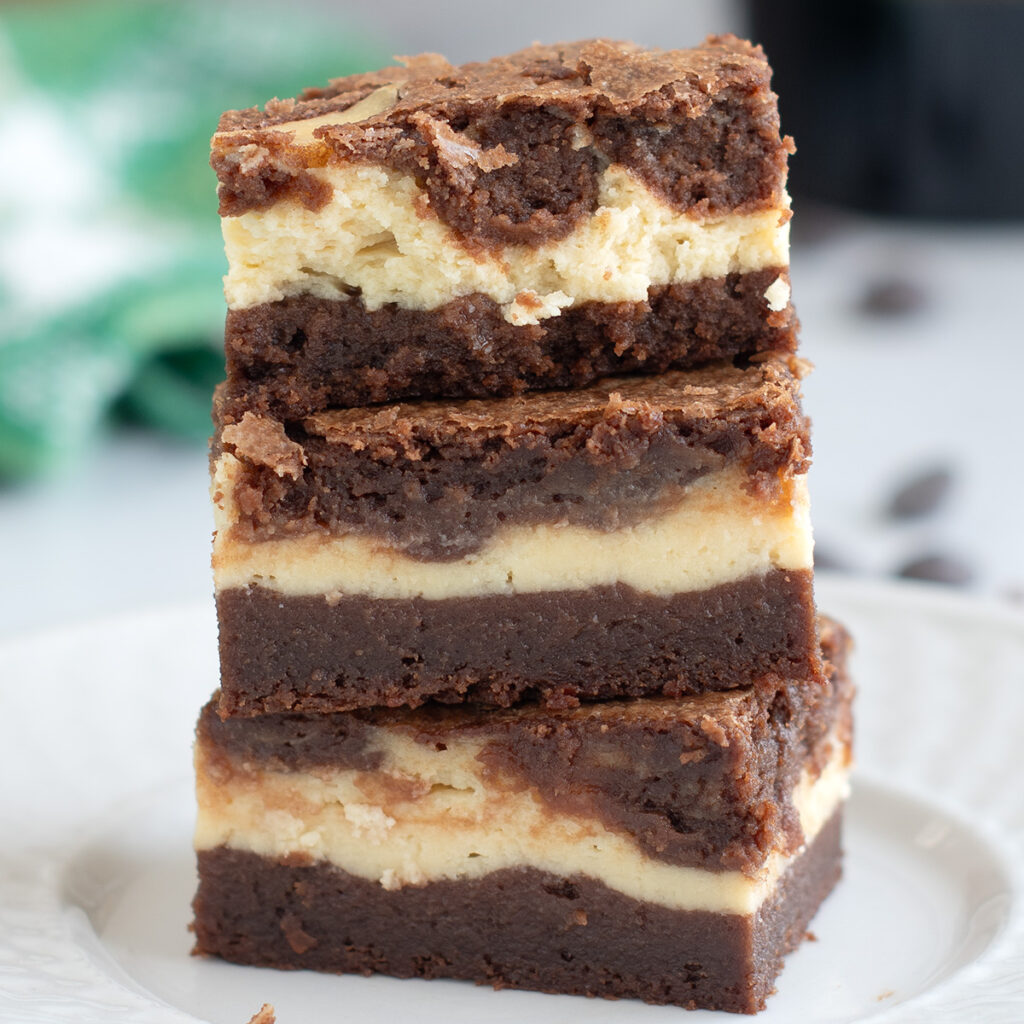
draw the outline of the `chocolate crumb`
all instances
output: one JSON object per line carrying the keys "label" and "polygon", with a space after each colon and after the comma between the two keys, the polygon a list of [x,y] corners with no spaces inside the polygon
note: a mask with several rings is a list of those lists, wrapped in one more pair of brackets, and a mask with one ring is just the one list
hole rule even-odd
{"label": "chocolate crumb", "polygon": [[911,280],[890,277],[883,280],[871,282],[867,285],[858,304],[859,310],[866,315],[882,317],[897,317],[919,312],[928,303],[928,293],[919,285]]}
{"label": "chocolate crumb", "polygon": [[224,426],[221,432],[221,443],[234,450],[236,457],[267,467],[279,478],[287,476],[294,480],[300,478],[307,461],[301,445],[289,439],[282,424],[269,418],[255,415],[247,410],[239,423],[230,423]]}
{"label": "chocolate crumb", "polygon": [[318,943],[317,939],[304,930],[301,919],[295,914],[285,914],[280,921],[280,927],[289,945],[296,954],[301,955],[316,947]]}
{"label": "chocolate crumb", "polygon": [[729,746],[729,739],[727,734],[720,724],[715,719],[708,715],[704,715],[700,722],[700,729],[712,742],[721,747],[726,748]]}
{"label": "chocolate crumb", "polygon": [[896,572],[897,577],[940,583],[955,586],[962,586],[971,583],[975,575],[966,563],[957,557],[938,553],[931,553],[912,559],[901,566]]}
{"label": "chocolate crumb", "polygon": [[919,518],[932,514],[941,506],[948,497],[953,484],[953,473],[948,467],[936,466],[911,477],[901,484],[892,496],[885,508],[885,515],[892,520],[903,520]]}

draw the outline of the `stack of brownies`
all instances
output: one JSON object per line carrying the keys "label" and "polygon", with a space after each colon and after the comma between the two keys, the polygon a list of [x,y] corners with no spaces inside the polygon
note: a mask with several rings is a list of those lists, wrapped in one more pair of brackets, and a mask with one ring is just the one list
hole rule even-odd
{"label": "stack of brownies", "polygon": [[432,54],[223,118],[212,144],[228,258],[227,379],[216,396],[213,462],[221,689],[200,716],[197,745],[199,890],[194,903],[197,952],[274,967],[469,979],[507,986],[752,1012],[763,1005],[783,960],[840,874],[839,825],[849,765],[851,720],[845,632],[814,612],[807,490],[808,424],[800,406],[795,317],[789,299],[787,153],[762,51],[729,36],[687,51],[651,51],[604,41],[533,47],[505,58],[457,67]]}

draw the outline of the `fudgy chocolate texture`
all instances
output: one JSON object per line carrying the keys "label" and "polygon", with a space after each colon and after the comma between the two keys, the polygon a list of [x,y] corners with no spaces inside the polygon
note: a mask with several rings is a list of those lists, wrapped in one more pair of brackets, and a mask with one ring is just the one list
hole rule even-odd
{"label": "fudgy chocolate texture", "polygon": [[[271,100],[264,110],[226,112],[213,139],[211,162],[219,178],[220,214],[233,217],[290,198],[316,210],[330,200],[332,190],[309,170],[331,162],[370,162],[413,175],[429,200],[427,210],[450,226],[467,246],[535,245],[567,234],[596,207],[599,170],[610,162],[624,165],[678,210],[706,217],[780,206],[792,141],[780,138],[776,100],[769,87],[770,69],[760,48],[725,35],[692,50],[656,51],[604,40],[532,47],[506,57],[456,67],[434,53],[408,58],[403,66],[335,80],[327,88],[306,90],[297,100]],[[310,144],[294,144],[283,124],[347,110],[379,90],[390,88],[383,109],[355,121],[317,126]]]}
{"label": "fudgy chocolate texture", "polygon": [[457,559],[482,547],[498,529],[516,524],[563,523],[610,531],[654,516],[684,499],[684,488],[702,474],[735,464],[747,474],[748,488],[768,499],[780,499],[793,476],[807,471],[810,451],[809,424],[800,407],[798,377],[804,366],[796,358],[773,356],[740,369],[729,363],[652,377],[606,379],[584,390],[539,393],[514,398],[400,405],[365,410],[332,410],[288,426],[250,412],[220,428],[219,446],[242,461],[232,491],[239,518],[231,528],[233,540],[258,541],[299,534],[363,533],[381,538],[389,547],[423,560]]}
{"label": "fudgy chocolate texture", "polygon": [[752,916],[676,910],[637,901],[586,877],[565,878],[530,869],[509,869],[471,881],[443,881],[391,891],[323,864],[278,862],[223,847],[198,853],[199,887],[194,903],[196,952],[243,964],[332,972],[472,980],[494,986],[613,998],[635,998],[654,1003],[751,1013],[763,1008],[785,956],[799,945],[816,910],[841,876],[840,819],[839,811],[782,877],[772,897]]}
{"label": "fudgy chocolate texture", "polygon": [[766,574],[706,590],[663,597],[640,592],[621,584],[578,590],[437,600],[401,599],[291,597],[258,586],[222,590],[217,596],[221,667],[220,714],[249,716],[281,711],[322,712],[380,706],[418,706],[428,701],[509,707],[522,701],[539,700],[551,707],[571,707],[580,700],[662,695],[669,697],[744,687],[770,672],[786,679],[820,682],[822,669],[814,610],[812,572],[772,570]]}
{"label": "fudgy chocolate texture", "polygon": [[387,738],[408,737],[440,753],[462,740],[481,745],[479,759],[495,792],[530,789],[535,799],[559,815],[601,823],[608,829],[625,835],[649,856],[671,863],[720,870],[758,871],[771,851],[793,854],[804,840],[792,798],[794,787],[805,769],[815,775],[834,754],[833,744],[850,745],[852,685],[845,671],[847,636],[840,626],[826,620],[822,623],[822,654],[829,666],[827,680],[818,687],[770,676],[745,689],[680,699],[617,700],[558,710],[531,705],[504,710],[427,706],[412,710],[372,710],[326,714],[273,714],[250,718],[220,719],[215,698],[203,710],[196,733],[204,756],[224,778],[236,772],[380,771]]}
{"label": "fudgy chocolate texture", "polygon": [[776,312],[769,309],[763,293],[780,277],[789,282],[787,268],[768,269],[652,288],[646,302],[583,302],[535,325],[511,325],[493,300],[481,293],[462,297],[433,310],[409,310],[390,304],[370,313],[358,298],[331,300],[306,295],[228,312],[225,333],[227,376],[223,401],[225,415],[238,419],[245,412],[293,421],[331,407],[363,406],[414,398],[486,398],[548,388],[584,387],[599,377],[635,372],[656,373],[702,365],[715,360],[767,351],[795,352],[797,323],[791,304]]}

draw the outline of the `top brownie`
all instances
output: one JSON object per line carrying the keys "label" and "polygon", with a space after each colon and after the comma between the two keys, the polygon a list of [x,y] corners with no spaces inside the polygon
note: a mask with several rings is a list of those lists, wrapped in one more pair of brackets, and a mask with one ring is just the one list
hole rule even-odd
{"label": "top brownie", "polygon": [[[264,108],[224,113],[213,143],[213,165],[219,177],[220,214],[233,217],[290,196],[313,208],[327,204],[330,190],[304,172],[322,160],[363,160],[415,174],[430,198],[433,211],[463,237],[484,245],[535,244],[566,235],[595,205],[601,163],[623,164],[677,210],[712,215],[778,206],[784,189],[788,143],[780,139],[775,98],[769,88],[770,70],[761,48],[725,35],[689,50],[655,51],[603,40],[531,47],[508,56],[455,67],[435,53],[408,58],[402,65],[334,80],[325,88],[308,89],[296,99],[272,100]],[[281,160],[290,149],[299,162],[292,175],[283,174]]]}
{"label": "top brownie", "polygon": [[791,143],[781,137],[768,65],[761,50],[733,37],[716,37],[691,50],[653,51],[603,40],[529,48],[509,56],[456,67],[435,54],[409,58],[400,66],[341,79],[297,97],[223,115],[212,146],[228,255],[228,371],[239,414],[246,409],[285,418],[339,405],[361,405],[413,397],[484,397],[543,387],[579,386],[598,376],[638,370],[656,372],[741,353],[795,347],[795,325],[789,300],[786,165]]}

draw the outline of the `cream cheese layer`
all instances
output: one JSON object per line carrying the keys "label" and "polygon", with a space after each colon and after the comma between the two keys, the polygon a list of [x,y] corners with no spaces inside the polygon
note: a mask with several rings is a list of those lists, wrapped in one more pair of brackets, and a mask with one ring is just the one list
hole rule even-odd
{"label": "cream cheese layer", "polygon": [[[197,746],[196,761],[199,813],[194,843],[198,851],[226,847],[276,859],[299,855],[375,882],[389,890],[441,880],[472,880],[508,868],[532,868],[561,876],[586,875],[633,899],[677,909],[748,915],[754,913],[771,895],[779,878],[798,856],[773,851],[754,874],[665,864],[644,853],[628,834],[611,831],[600,822],[554,812],[533,789],[504,784],[481,768],[481,742],[457,738],[442,751],[397,732],[381,731],[376,740],[383,762],[374,772],[323,769],[298,772],[261,771],[259,766],[230,760]],[[817,777],[805,772],[793,792],[806,847],[837,810],[848,793],[849,748],[834,739],[831,758]]]}
{"label": "cream cheese layer", "polygon": [[232,497],[232,480],[239,467],[233,455],[221,455],[214,477],[216,535],[212,560],[217,591],[256,584],[287,596],[356,595],[386,599],[430,599],[573,590],[620,583],[642,592],[665,596],[705,589],[761,575],[772,569],[811,571],[813,547],[805,477],[791,479],[772,501],[753,495],[746,489],[747,474],[735,468],[707,474],[686,488],[677,506],[634,525],[609,532],[573,525],[508,526],[495,533],[482,548],[456,561],[433,562],[414,559],[389,547],[382,539],[369,535],[305,535],[252,543],[233,538],[231,526],[238,516]]}
{"label": "cream cheese layer", "polygon": [[[416,310],[431,310],[462,296],[480,292],[499,304],[507,321],[516,325],[535,324],[583,301],[643,302],[652,287],[788,266],[789,204],[765,211],[703,219],[679,213],[621,165],[610,165],[599,176],[598,208],[566,237],[535,246],[515,245],[494,250],[468,249],[431,210],[428,197],[412,176],[374,164],[332,164],[307,170],[328,185],[334,194],[326,206],[314,212],[292,198],[221,221],[229,269],[224,281],[228,307],[237,310],[302,294],[342,300],[355,296],[371,311],[389,303]],[[779,310],[788,303],[788,284],[780,277],[766,291],[766,309]]]}

